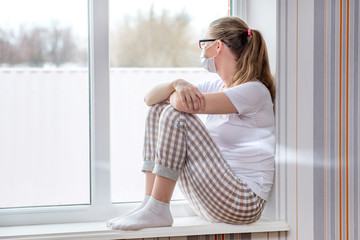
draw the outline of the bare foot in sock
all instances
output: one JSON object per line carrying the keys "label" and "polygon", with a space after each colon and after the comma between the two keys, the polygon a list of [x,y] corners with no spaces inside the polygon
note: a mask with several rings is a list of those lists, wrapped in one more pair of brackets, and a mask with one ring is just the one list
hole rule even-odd
{"label": "bare foot in sock", "polygon": [[145,207],[138,211],[128,216],[124,217],[112,224],[111,228],[115,230],[136,230],[145,228],[158,227],[162,227],[171,226],[173,223],[173,219],[170,210],[170,204],[163,202],[157,200],[151,197]]}
{"label": "bare foot in sock", "polygon": [[115,222],[121,219],[122,218],[123,218],[132,214],[139,210],[141,210],[147,203],[150,198],[150,196],[149,195],[145,195],[143,200],[141,204],[139,205],[141,206],[139,206],[127,213],[122,215],[119,217],[111,219],[106,222],[106,226],[109,228],[111,228],[111,227],[114,223]]}

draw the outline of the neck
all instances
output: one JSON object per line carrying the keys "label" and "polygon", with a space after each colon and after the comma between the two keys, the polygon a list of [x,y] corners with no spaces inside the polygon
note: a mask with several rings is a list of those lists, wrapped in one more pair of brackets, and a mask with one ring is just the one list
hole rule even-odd
{"label": "neck", "polygon": [[230,74],[222,74],[218,73],[218,74],[221,78],[223,80],[225,87],[223,88],[230,88],[232,83],[232,76],[234,75]]}
{"label": "neck", "polygon": [[223,81],[225,86],[224,88],[230,88],[233,82],[233,77],[236,71],[235,70],[235,66],[231,64],[225,64],[222,69],[219,69],[218,74],[220,76]]}
{"label": "neck", "polygon": [[236,64],[235,57],[230,51],[228,48],[224,48],[224,50],[219,53],[217,57],[218,63],[217,73],[221,78],[225,85],[224,89],[229,88],[230,88],[233,82],[233,76],[235,75],[236,71]]}

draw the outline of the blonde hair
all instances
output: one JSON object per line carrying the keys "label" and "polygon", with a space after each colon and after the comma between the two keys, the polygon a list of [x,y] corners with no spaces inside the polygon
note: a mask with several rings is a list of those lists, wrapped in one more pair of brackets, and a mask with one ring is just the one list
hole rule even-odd
{"label": "blonde hair", "polygon": [[268,88],[273,102],[274,102],[276,92],[274,80],[271,74],[266,45],[264,39],[259,31],[251,29],[251,36],[248,35],[249,27],[245,22],[236,17],[225,17],[216,20],[211,23],[209,28],[209,32],[211,36],[219,40],[223,40],[229,44],[231,52],[236,56],[237,70],[233,77],[233,82],[232,86],[236,86],[250,81],[259,80]]}

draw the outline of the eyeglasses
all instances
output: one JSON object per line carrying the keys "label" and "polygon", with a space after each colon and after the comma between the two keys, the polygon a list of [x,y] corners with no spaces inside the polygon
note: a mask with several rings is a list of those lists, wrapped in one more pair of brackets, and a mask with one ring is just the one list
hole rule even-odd
{"label": "eyeglasses", "polygon": [[[205,46],[207,41],[208,42],[215,41],[218,39],[202,39],[200,40],[199,41],[199,46],[202,50]],[[223,40],[219,40],[221,41],[228,47],[230,48],[230,45],[226,42]]]}

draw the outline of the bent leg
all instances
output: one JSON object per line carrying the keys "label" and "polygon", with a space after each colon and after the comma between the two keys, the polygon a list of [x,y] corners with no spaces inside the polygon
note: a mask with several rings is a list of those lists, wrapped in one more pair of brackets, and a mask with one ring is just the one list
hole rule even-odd
{"label": "bent leg", "polygon": [[[149,171],[156,175],[152,192],[152,196],[144,208],[136,212],[131,215],[121,219],[112,226],[113,229],[130,230],[152,227],[171,226],[174,220],[171,215],[169,203],[175,186],[186,157],[185,139],[181,122],[181,114],[169,105],[164,107],[164,105],[151,109],[147,122],[144,149],[144,161],[143,170],[149,178],[153,178]],[[147,191],[149,191],[149,186]]]}
{"label": "bent leg", "polygon": [[233,173],[227,162],[224,158],[219,148],[210,135],[207,129],[196,115],[188,114],[184,114],[185,118],[186,136],[187,160],[179,180],[179,186],[185,196],[196,213],[206,219],[213,222],[222,222],[236,224],[250,223],[256,221],[260,216],[266,202],[255,194],[252,190]]}
{"label": "bent leg", "polygon": [[155,165],[153,171],[153,173],[172,180],[177,181],[185,164],[187,148],[186,147],[186,137],[185,128],[184,113],[180,112],[176,110],[169,104],[163,111],[160,117],[159,122],[159,129],[156,147],[155,158]]}
{"label": "bent leg", "polygon": [[252,190],[233,173],[229,165],[222,155],[221,151],[210,135],[207,129],[196,115],[176,111],[171,105],[164,107],[159,119],[159,124],[155,155],[155,164],[153,172],[158,175],[175,181],[179,179],[180,188],[195,212],[206,219],[215,222],[223,222],[236,224],[249,223],[257,220],[260,216],[266,202],[255,194]]}
{"label": "bent leg", "polygon": [[150,107],[148,113],[145,123],[145,133],[143,151],[143,161],[144,161],[142,169],[143,172],[147,171],[152,172],[154,168],[155,164],[156,154],[156,149],[159,129],[159,125],[160,117],[165,107],[169,106],[169,102],[161,102]]}

